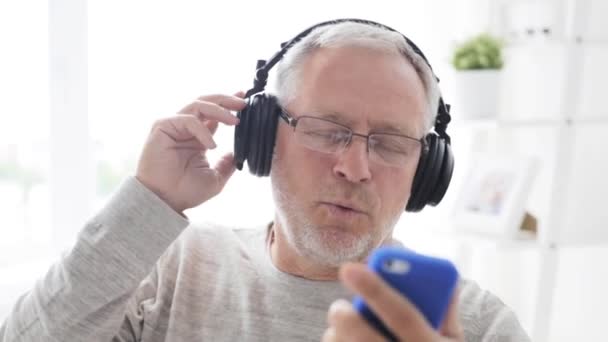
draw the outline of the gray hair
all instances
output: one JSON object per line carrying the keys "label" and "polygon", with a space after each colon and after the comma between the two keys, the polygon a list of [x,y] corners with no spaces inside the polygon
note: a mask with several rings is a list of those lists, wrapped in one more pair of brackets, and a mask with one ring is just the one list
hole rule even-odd
{"label": "gray hair", "polygon": [[416,53],[400,33],[390,31],[379,26],[353,22],[342,22],[344,23],[332,24],[318,27],[287,51],[285,55],[275,68],[274,75],[271,75],[271,83],[270,92],[276,96],[282,105],[286,105],[294,99],[297,93],[297,87],[301,72],[301,66],[306,58],[318,48],[328,47],[359,46],[403,55],[415,69],[425,88],[428,107],[428,113],[424,128],[426,133],[433,127],[439,104],[440,92],[435,78],[430,68],[421,56]]}

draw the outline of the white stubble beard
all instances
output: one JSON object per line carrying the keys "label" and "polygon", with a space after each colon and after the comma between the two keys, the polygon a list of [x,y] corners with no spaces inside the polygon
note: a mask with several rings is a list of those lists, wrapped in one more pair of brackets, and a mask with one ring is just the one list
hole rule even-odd
{"label": "white stubble beard", "polygon": [[[285,184],[282,172],[273,166],[272,179],[273,196],[277,209],[277,220],[288,243],[298,254],[312,260],[319,265],[335,268],[346,262],[363,261],[380,242],[377,238],[378,233],[384,237],[388,236],[401,215],[397,215],[379,231],[369,229],[362,234],[356,234],[350,231],[327,229],[317,226],[305,214],[304,210],[294,197],[293,193],[289,191],[287,184]],[[274,166],[278,164],[273,162]]]}

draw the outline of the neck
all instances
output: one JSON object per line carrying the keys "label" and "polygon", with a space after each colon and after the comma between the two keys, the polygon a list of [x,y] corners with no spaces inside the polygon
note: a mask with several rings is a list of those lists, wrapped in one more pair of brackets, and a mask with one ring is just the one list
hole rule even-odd
{"label": "neck", "polygon": [[318,264],[298,253],[289,243],[280,229],[276,229],[276,222],[271,225],[268,237],[270,254],[273,264],[281,271],[296,276],[312,280],[330,281],[334,281],[338,279],[338,268]]}

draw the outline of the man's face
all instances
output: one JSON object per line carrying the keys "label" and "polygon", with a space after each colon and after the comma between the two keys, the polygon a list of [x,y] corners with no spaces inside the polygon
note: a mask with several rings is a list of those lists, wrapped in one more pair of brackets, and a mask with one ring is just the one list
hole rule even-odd
{"label": "man's face", "polygon": [[[345,261],[363,260],[370,251],[391,235],[393,227],[406,207],[418,161],[420,150],[400,167],[388,166],[370,160],[365,139],[354,137],[350,145],[343,151],[331,154],[311,150],[296,141],[293,128],[280,120],[271,174],[275,201],[277,205],[277,225],[289,243],[299,254],[329,266],[336,266]],[[427,104],[423,85],[412,65],[402,56],[359,47],[342,47],[316,50],[304,63],[295,99],[287,105],[287,111],[296,118],[305,115],[331,119],[361,134],[396,132],[416,138],[424,136],[423,123]]]}

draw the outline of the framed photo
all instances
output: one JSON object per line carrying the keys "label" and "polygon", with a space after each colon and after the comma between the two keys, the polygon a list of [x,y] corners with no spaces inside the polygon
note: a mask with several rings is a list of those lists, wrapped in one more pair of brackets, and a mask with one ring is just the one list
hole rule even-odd
{"label": "framed photo", "polygon": [[467,173],[457,196],[452,217],[455,229],[483,234],[510,237],[515,237],[525,215],[526,203],[533,184],[534,178],[538,170],[537,159],[530,157],[512,157],[485,156],[473,161],[472,166]]}

